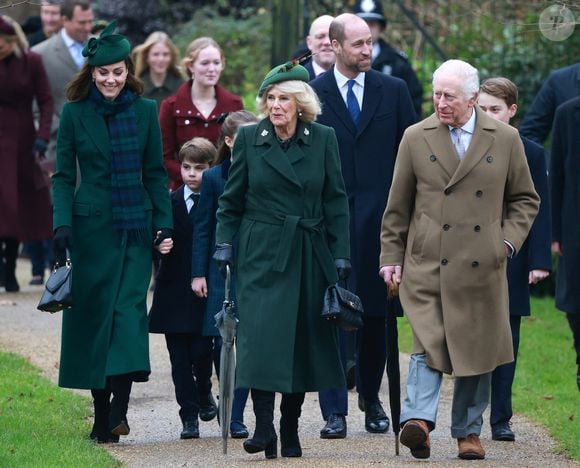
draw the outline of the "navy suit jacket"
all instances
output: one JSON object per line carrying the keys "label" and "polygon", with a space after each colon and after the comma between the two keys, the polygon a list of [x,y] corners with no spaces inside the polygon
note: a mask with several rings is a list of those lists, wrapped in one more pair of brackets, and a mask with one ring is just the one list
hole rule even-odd
{"label": "navy suit jacket", "polygon": [[352,273],[348,281],[348,287],[360,296],[367,316],[384,317],[387,311],[387,289],[379,274],[380,236],[381,222],[391,184],[398,147],[405,129],[416,121],[416,116],[407,86],[404,81],[373,70],[366,72],[364,94],[359,127],[355,127],[336,83],[333,67],[310,83],[320,98],[322,105],[322,113],[318,119],[319,123],[334,128],[338,140],[343,176],[349,200]]}
{"label": "navy suit jacket", "polygon": [[[192,277],[205,277],[208,289],[208,295],[204,314],[203,327],[203,334],[207,336],[219,336],[219,332],[215,325],[215,314],[222,309],[225,292],[225,282],[220,273],[216,262],[212,259],[215,249],[216,214],[218,206],[218,199],[223,192],[231,163],[228,159],[221,164],[206,170],[203,174],[200,200],[196,211],[193,232],[193,243],[191,259]],[[232,280],[232,286],[230,292],[230,298],[235,299]]]}
{"label": "navy suit jacket", "polygon": [[149,330],[153,333],[200,333],[205,305],[205,299],[198,298],[191,289],[192,222],[188,213],[184,198],[184,187],[182,186],[171,194],[172,207],[174,223],[173,239],[174,243],[171,252],[162,256],[159,269],[156,277],[153,301],[149,316]]}
{"label": "navy suit jacket", "polygon": [[551,221],[548,183],[545,153],[543,147],[531,140],[522,136],[521,137],[534,186],[541,200],[540,208],[526,240],[515,257],[508,259],[507,268],[510,315],[526,316],[530,314],[530,299],[528,279],[528,272],[535,269],[551,271],[551,233],[550,225]]}

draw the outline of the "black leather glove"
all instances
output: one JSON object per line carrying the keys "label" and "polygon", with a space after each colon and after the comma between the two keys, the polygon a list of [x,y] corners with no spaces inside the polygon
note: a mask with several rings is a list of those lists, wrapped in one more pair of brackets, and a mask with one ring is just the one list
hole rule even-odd
{"label": "black leather glove", "polygon": [[37,155],[42,158],[44,157],[48,146],[48,141],[42,138],[39,137],[35,139],[33,146],[33,155]]}
{"label": "black leather glove", "polygon": [[337,271],[339,280],[346,280],[349,276],[351,272],[352,268],[350,261],[351,260],[345,259],[337,259],[334,261]]}
{"label": "black leather glove", "polygon": [[228,244],[216,244],[216,250],[212,258],[217,262],[220,273],[225,280],[227,274],[226,267],[229,265],[231,272],[232,268],[233,256],[233,252],[232,245]]}
{"label": "black leather glove", "polygon": [[58,263],[62,265],[66,259],[66,250],[72,248],[72,228],[69,226],[61,226],[57,228],[53,237],[53,248],[55,259]]}
{"label": "black leather glove", "polygon": [[173,236],[173,230],[168,228],[161,228],[160,230],[159,228],[160,233],[158,235],[156,232],[154,242],[154,246],[158,246],[162,241],[168,238],[172,238]]}

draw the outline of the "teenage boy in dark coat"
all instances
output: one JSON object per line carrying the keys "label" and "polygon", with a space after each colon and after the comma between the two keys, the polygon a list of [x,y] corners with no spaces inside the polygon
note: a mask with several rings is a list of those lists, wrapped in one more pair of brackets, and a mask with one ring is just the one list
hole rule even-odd
{"label": "teenage boy in dark coat", "polygon": [[202,326],[205,307],[205,299],[198,298],[190,288],[192,247],[193,219],[198,202],[203,172],[210,167],[217,154],[215,147],[208,139],[196,137],[186,142],[179,152],[178,157],[181,167],[182,186],[171,194],[174,223],[173,250],[162,258],[156,279],[153,302],[149,317],[149,329],[151,333],[164,333],[171,362],[176,399],[180,407],[179,413],[183,424],[182,439],[199,438],[198,417],[209,421],[200,410],[211,400],[211,337],[202,336]]}

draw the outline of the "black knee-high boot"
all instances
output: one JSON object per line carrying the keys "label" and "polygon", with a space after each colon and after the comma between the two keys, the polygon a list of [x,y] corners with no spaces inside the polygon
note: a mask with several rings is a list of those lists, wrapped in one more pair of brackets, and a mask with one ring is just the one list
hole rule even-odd
{"label": "black knee-high boot", "polygon": [[253,409],[256,420],[256,427],[252,438],[246,440],[243,444],[245,451],[249,453],[265,452],[265,457],[270,459],[277,457],[277,437],[273,423],[273,417],[275,394],[272,392],[254,389],[250,389],[253,403]]}
{"label": "black knee-high boot", "polygon": [[110,404],[111,391],[108,389],[91,389],[91,393],[93,398],[94,414],[94,422],[92,430],[89,437],[99,443],[119,442],[119,436],[111,433],[109,429],[109,417],[111,402]]}
{"label": "black knee-high boot", "polygon": [[4,238],[5,247],[4,248],[4,285],[6,292],[18,292],[20,289],[16,276],[16,263],[18,252],[19,241],[15,238]]}
{"label": "black knee-high boot", "polygon": [[109,416],[109,428],[111,433],[115,435],[128,435],[130,431],[127,419],[127,413],[132,383],[132,379],[127,375],[118,375],[109,377],[111,390],[113,397],[111,401],[111,404]]}
{"label": "black knee-high boot", "polygon": [[284,457],[302,457],[302,451],[298,435],[298,421],[301,414],[301,408],[305,397],[305,393],[284,393],[282,397],[280,408],[281,413],[280,426],[281,454]]}

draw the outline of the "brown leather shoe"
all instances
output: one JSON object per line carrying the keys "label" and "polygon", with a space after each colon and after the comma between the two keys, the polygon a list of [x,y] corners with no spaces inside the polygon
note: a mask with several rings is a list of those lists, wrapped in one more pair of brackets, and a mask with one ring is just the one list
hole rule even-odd
{"label": "brown leather shoe", "polygon": [[462,459],[470,460],[485,459],[485,451],[482,446],[480,440],[479,436],[475,434],[471,434],[464,438],[458,438],[458,457]]}
{"label": "brown leather shoe", "polygon": [[423,459],[430,457],[430,450],[429,429],[427,424],[425,421],[417,419],[413,419],[407,421],[404,425],[400,435],[400,443],[410,448],[412,456],[416,458]]}

